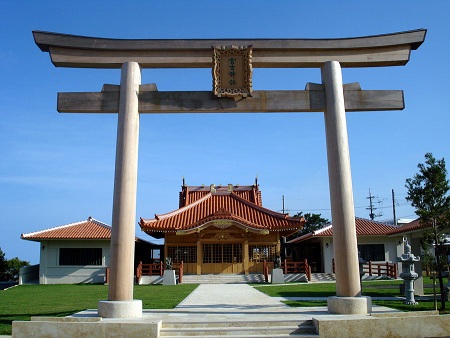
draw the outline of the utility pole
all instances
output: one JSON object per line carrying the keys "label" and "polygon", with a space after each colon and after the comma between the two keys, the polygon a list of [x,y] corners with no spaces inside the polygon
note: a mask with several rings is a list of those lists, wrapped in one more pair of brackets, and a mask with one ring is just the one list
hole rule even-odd
{"label": "utility pole", "polygon": [[392,189],[392,199],[393,215],[394,225],[397,226],[396,210],[395,205],[395,198],[394,189]]}
{"label": "utility pole", "polygon": [[379,214],[374,214],[374,211],[378,208],[375,208],[373,203],[373,199],[378,198],[377,196],[373,196],[372,197],[370,187],[369,190],[369,197],[366,198],[370,200],[369,201],[370,204],[368,208],[365,209],[370,210],[370,212],[369,216],[371,220],[374,220],[375,216],[376,217],[382,216]]}
{"label": "utility pole", "polygon": [[282,197],[282,213],[285,214],[285,199],[283,194]]}

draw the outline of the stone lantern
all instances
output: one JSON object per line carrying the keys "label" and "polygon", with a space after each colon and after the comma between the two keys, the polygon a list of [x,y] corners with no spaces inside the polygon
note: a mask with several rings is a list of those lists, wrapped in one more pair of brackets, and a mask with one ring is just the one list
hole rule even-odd
{"label": "stone lantern", "polygon": [[402,262],[402,272],[399,276],[404,280],[405,298],[405,304],[414,305],[418,304],[414,298],[414,280],[418,278],[418,274],[414,271],[414,262],[420,261],[420,257],[416,256],[411,253],[411,247],[405,239],[404,242],[404,253],[401,257],[397,257],[397,262]]}

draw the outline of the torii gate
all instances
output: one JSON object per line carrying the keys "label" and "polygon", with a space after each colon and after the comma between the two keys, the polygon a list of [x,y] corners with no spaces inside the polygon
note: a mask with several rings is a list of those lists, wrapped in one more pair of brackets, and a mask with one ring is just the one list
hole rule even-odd
{"label": "torii gate", "polygon": [[[426,33],[425,28],[401,33],[346,39],[247,39],[223,40],[125,40],[85,37],[38,31],[33,32],[35,41],[41,50],[49,53],[55,66],[62,67],[95,68],[121,68],[121,86],[105,85],[100,93],[58,93],[58,112],[104,113],[118,113],[118,124],[112,226],[110,269],[110,281],[108,291],[108,301],[99,301],[99,316],[113,318],[140,317],[142,313],[142,301],[133,299],[133,274],[136,204],[139,113],[172,113],[299,112],[324,112],[333,231],[334,255],[336,266],[336,296],[328,299],[329,313],[364,314],[371,311],[370,297],[361,297],[352,185],[345,111],[400,110],[404,108],[403,91],[362,91],[358,84],[343,85],[341,67],[372,67],[405,65],[409,60],[411,50],[415,50],[423,43]],[[212,68],[212,46],[226,46],[230,45],[251,45],[253,50],[252,63],[253,68],[321,68],[322,84],[307,84],[306,90],[274,91],[253,91],[251,97],[239,99],[214,97],[212,92],[158,92],[155,85],[141,85],[141,68]]]}

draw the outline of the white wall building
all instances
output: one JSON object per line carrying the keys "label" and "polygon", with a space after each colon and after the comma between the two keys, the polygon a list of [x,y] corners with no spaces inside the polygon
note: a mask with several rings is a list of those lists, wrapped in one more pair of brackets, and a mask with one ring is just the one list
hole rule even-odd
{"label": "white wall building", "polygon": [[[397,229],[395,226],[357,217],[355,221],[358,249],[363,259],[375,263],[388,262],[395,263],[397,258],[403,253],[403,244],[401,235],[391,236],[387,236],[393,231]],[[293,261],[301,261],[307,259],[312,268],[313,272],[333,273],[332,263],[334,256],[333,234],[332,223],[321,229],[304,235],[287,242],[292,254]]]}
{"label": "white wall building", "polygon": [[[109,265],[110,255],[111,226],[90,217],[86,220],[39,231],[20,235],[22,239],[40,242],[40,262],[38,270],[35,266],[20,271],[23,276],[20,281],[24,283],[39,279],[39,284],[62,284],[85,283],[104,283],[106,270]],[[140,260],[148,264],[153,258],[154,249],[160,249],[158,245],[136,238],[135,247],[135,266]],[[39,271],[39,275],[30,276],[28,271]]]}

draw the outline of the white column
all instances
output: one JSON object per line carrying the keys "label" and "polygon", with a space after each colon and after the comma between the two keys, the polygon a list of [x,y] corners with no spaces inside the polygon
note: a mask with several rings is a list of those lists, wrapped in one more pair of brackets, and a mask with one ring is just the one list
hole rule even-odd
{"label": "white column", "polygon": [[332,215],[334,256],[336,269],[336,296],[341,297],[358,297],[361,293],[358,258],[354,208],[348,139],[343,91],[341,68],[339,62],[331,61],[323,64],[321,71],[323,84],[325,88],[326,105],[325,118],[327,152],[331,207]]}
{"label": "white column", "polygon": [[139,86],[141,82],[141,72],[138,62],[127,62],[122,65],[121,76],[117,139],[112,220],[112,231],[110,253],[110,276],[108,292],[108,302],[99,302],[99,314],[103,317],[135,317],[142,315],[142,301],[133,301],[134,251],[135,239],[136,203],[138,159],[139,120],[138,103]]}

